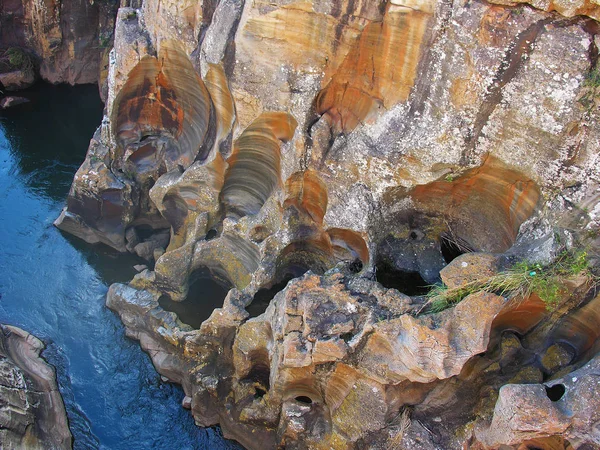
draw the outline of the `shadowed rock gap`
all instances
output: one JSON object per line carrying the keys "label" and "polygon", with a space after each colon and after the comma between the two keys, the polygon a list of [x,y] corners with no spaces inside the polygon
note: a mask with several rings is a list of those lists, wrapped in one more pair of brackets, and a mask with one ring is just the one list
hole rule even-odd
{"label": "shadowed rock gap", "polygon": [[418,272],[404,271],[395,269],[383,262],[379,262],[376,266],[376,280],[385,287],[395,289],[409,296],[414,296],[425,295],[430,289],[430,284],[426,282]]}
{"label": "shadowed rock gap", "polygon": [[211,275],[209,271],[205,269],[201,269],[195,273],[187,296],[185,300],[181,302],[172,301],[167,295],[160,296],[159,305],[165,310],[176,313],[180,321],[190,326],[195,329],[199,329],[202,323],[209,318],[214,309],[222,307],[229,288],[217,281]]}
{"label": "shadowed rock gap", "polygon": [[566,391],[565,386],[562,384],[557,384],[550,387],[545,388],[548,398],[553,402],[559,401],[564,395]]}
{"label": "shadowed rock gap", "polygon": [[251,303],[246,307],[246,311],[249,313],[251,318],[256,317],[265,312],[271,301],[277,293],[283,290],[294,277],[292,274],[286,274],[282,281],[276,283],[270,287],[261,289],[255,294]]}
{"label": "shadowed rock gap", "polygon": [[473,250],[468,243],[461,239],[455,238],[450,234],[442,233],[440,239],[440,247],[442,255],[446,263],[449,263],[459,256],[466,253],[474,251]]}

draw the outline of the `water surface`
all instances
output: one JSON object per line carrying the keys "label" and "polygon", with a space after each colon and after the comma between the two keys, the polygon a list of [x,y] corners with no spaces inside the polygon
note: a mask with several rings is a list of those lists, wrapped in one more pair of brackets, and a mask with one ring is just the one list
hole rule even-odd
{"label": "water surface", "polygon": [[190,413],[179,406],[184,394],[179,387],[163,383],[137,342],[127,339],[119,319],[104,306],[106,292],[110,283],[127,281],[135,274],[131,266],[140,262],[133,257],[119,254],[104,246],[92,246],[62,234],[52,224],[63,206],[73,175],[83,160],[91,136],[101,120],[102,106],[95,86],[70,87],[41,85],[28,92],[33,103],[0,112],[0,322],[18,326],[38,336],[47,344],[46,359],[57,368],[59,386],[66,404],[75,449],[164,449],[173,450],[196,449],[230,449],[238,446],[222,438],[218,430],[196,428]]}

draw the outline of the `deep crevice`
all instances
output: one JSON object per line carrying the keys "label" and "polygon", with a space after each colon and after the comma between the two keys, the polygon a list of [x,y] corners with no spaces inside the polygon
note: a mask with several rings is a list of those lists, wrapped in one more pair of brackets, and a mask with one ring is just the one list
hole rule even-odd
{"label": "deep crevice", "polygon": [[430,289],[429,283],[424,280],[418,272],[404,271],[395,269],[384,263],[381,262],[376,265],[376,280],[386,288],[393,288],[409,296],[415,296],[424,295],[428,293]]}
{"label": "deep crevice", "polygon": [[213,229],[208,230],[207,234],[206,232],[205,240],[208,241],[209,241],[217,237],[217,233],[218,233],[216,229],[212,228]]}
{"label": "deep crevice", "polygon": [[556,402],[560,400],[564,395],[566,391],[565,385],[561,384],[557,384],[550,387],[545,386],[546,394],[548,397],[552,402]]}
{"label": "deep crevice", "polygon": [[190,286],[189,292],[185,300],[181,302],[177,302],[173,301],[166,295],[161,296],[158,302],[161,307],[167,311],[176,313],[181,322],[190,326],[195,329],[199,329],[202,323],[209,318],[215,308],[219,308],[223,306],[223,302],[229,290],[229,286],[226,286],[214,279],[207,270],[199,270],[194,273],[191,278],[193,281]]}
{"label": "deep crevice", "polygon": [[446,234],[442,234],[440,237],[440,247],[442,255],[446,263],[448,264],[458,257],[466,253],[469,253],[474,251],[469,244],[462,240]]}
{"label": "deep crevice", "polygon": [[270,387],[270,363],[268,353],[263,349],[257,349],[250,352],[248,356],[253,364],[246,376],[239,381],[254,383],[255,391],[254,399],[260,398],[266,394]]}
{"label": "deep crevice", "polygon": [[255,393],[254,397],[255,399],[259,399],[263,397],[266,395],[266,391],[260,388],[255,388]]}
{"label": "deep crevice", "polygon": [[283,280],[275,284],[268,288],[263,288],[257,291],[251,303],[246,307],[246,311],[250,314],[250,318],[256,317],[264,313],[274,297],[287,286],[288,282],[294,278],[290,273],[283,277]]}
{"label": "deep crevice", "polygon": [[311,398],[307,396],[302,395],[300,396],[295,397],[295,400],[300,403],[308,405],[312,404],[313,402]]}

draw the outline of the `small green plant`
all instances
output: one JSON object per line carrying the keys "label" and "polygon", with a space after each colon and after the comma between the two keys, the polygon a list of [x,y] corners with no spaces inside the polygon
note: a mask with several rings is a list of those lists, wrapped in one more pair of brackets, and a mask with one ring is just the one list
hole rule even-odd
{"label": "small green plant", "polygon": [[534,292],[546,303],[547,309],[552,310],[556,308],[565,294],[564,280],[580,275],[584,275],[593,279],[594,284],[599,282],[590,270],[587,251],[569,252],[565,251],[550,265],[544,266],[523,261],[517,263],[510,268],[486,279],[474,281],[455,288],[435,285],[427,295],[428,300],[424,308],[431,312],[439,312],[456,304],[470,294],[480,291],[484,291],[511,298],[526,298]]}
{"label": "small green plant", "polygon": [[34,68],[34,64],[32,56],[23,49],[18,47],[10,47],[4,51],[0,57],[0,61],[6,66],[7,65],[13,69],[21,70],[24,72],[29,73],[33,72]]}
{"label": "small green plant", "polygon": [[598,66],[596,65],[593,69],[589,71],[584,81],[583,85],[589,87],[600,87],[600,70]]}
{"label": "small green plant", "polygon": [[590,70],[586,76],[582,85],[584,89],[583,88],[583,93],[579,99],[579,103],[583,105],[589,112],[593,109],[597,102],[597,99],[600,98],[600,69],[597,64],[593,69]]}
{"label": "small green plant", "polygon": [[129,179],[131,180],[135,180],[135,176],[136,174],[134,170],[130,168],[125,168],[123,171],[124,175]]}
{"label": "small green plant", "polygon": [[452,174],[447,174],[444,179],[445,179],[446,182],[453,182],[455,180],[455,176]]}
{"label": "small green plant", "polygon": [[107,35],[101,34],[99,37],[99,48],[103,49],[108,48],[111,46],[111,35]]}

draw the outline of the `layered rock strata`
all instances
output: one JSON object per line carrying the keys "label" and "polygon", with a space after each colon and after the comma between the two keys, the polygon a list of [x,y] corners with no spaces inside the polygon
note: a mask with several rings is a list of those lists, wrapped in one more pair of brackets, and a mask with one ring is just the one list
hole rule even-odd
{"label": "layered rock strata", "polygon": [[40,355],[45,345],[32,335],[16,327],[0,325],[0,440],[3,449],[32,449],[47,450],[70,449],[72,445],[72,437],[68,427],[67,417],[62,398],[58,390],[54,368],[47,364]]}
{"label": "layered rock strata", "polygon": [[[200,426],[221,424],[226,434],[250,448],[395,448],[496,448],[502,445],[568,449],[572,442],[600,446],[595,434],[580,430],[569,434],[570,420],[558,415],[534,433],[495,431],[509,413],[512,384],[546,385],[594,358],[598,336],[589,324],[597,309],[589,280],[569,280],[558,309],[550,313],[538,295],[510,300],[490,292],[474,292],[453,308],[437,314],[422,314],[428,286],[442,281],[450,287],[495,274],[524,258],[544,265],[553,261],[561,249],[586,244],[593,259],[598,250],[599,201],[597,41],[594,5],[555,4],[511,7],[479,2],[248,2],[233,0],[195,4],[147,0],[135,8],[123,4],[117,15],[114,48],[111,52],[105,117],[77,174],[57,226],[84,239],[141,255],[153,264],[126,285],[112,285],[106,303],[120,314],[129,335],[139,340],[161,374],[185,387],[187,405]],[[164,309],[172,302],[197,305],[204,300],[190,293],[195,281],[208,275],[230,292],[199,328],[188,325],[184,306],[177,315]]]}

